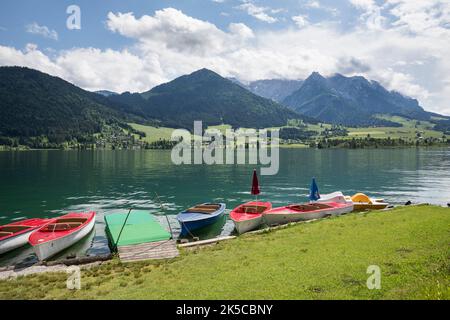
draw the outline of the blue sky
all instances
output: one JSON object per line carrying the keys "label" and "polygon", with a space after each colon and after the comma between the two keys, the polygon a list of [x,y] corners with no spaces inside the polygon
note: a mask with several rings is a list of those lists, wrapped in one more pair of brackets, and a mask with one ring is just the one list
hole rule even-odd
{"label": "blue sky", "polygon": [[[244,3],[239,0],[184,0],[165,0],[161,1],[149,0],[133,0],[129,1],[117,0],[80,0],[76,1],[48,0],[35,1],[23,0],[2,0],[0,16],[0,27],[8,29],[0,34],[2,44],[21,48],[32,41],[42,47],[50,47],[57,50],[78,47],[94,46],[100,48],[111,48],[118,49],[131,42],[109,31],[105,26],[108,12],[132,12],[137,16],[147,15],[168,7],[176,8],[188,15],[198,19],[211,22],[221,29],[226,29],[231,22],[242,22],[254,30],[278,30],[283,29],[287,26],[296,26],[291,16],[306,14],[312,22],[339,20],[344,21],[339,27],[346,29],[353,28],[358,17],[358,10],[347,1],[320,1],[320,8],[312,5],[315,1],[281,0],[283,1],[263,0],[257,2],[257,7],[264,7],[283,11],[271,13],[268,9],[266,14],[278,21],[269,23],[248,14],[245,10],[236,8]],[[66,29],[66,8],[73,4],[79,5],[82,13],[82,30],[77,32]],[[33,34],[27,33],[25,26],[35,22],[58,32],[58,41],[43,37],[37,37]]]}
{"label": "blue sky", "polygon": [[[397,0],[277,0],[133,0],[129,1],[109,0],[42,0],[38,1],[2,0],[0,6],[0,65],[20,65],[32,67],[63,78],[89,90],[106,89],[117,91],[143,91],[161,83],[203,67],[211,68],[224,76],[233,76],[245,81],[267,78],[303,79],[315,70],[327,76],[337,72],[347,75],[361,75],[380,82],[388,88],[416,98],[429,110],[450,114],[450,63],[447,58],[450,47],[450,5],[449,1]],[[66,8],[74,3],[81,9],[81,30],[69,30],[66,26]]]}

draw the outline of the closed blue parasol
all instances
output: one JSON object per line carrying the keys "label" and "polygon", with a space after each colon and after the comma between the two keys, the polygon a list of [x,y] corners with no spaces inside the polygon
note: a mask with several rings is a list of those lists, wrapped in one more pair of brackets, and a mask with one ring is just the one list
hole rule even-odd
{"label": "closed blue parasol", "polygon": [[309,197],[310,201],[316,201],[320,199],[320,196],[318,186],[317,186],[315,178],[312,178],[312,182],[310,188],[310,193]]}

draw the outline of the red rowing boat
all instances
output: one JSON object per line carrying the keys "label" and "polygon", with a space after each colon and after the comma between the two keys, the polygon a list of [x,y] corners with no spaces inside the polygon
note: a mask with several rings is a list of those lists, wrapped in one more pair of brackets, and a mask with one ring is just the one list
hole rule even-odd
{"label": "red rowing boat", "polygon": [[263,213],[271,209],[272,209],[272,204],[269,202],[252,201],[241,205],[231,211],[230,216],[234,223],[237,231],[240,234],[253,230],[259,227],[263,222]]}
{"label": "red rowing boat", "polygon": [[34,218],[15,222],[6,225],[0,226],[0,254],[2,254],[20,247],[27,244],[29,236],[32,232],[48,223],[49,221],[48,219],[44,219]]}
{"label": "red rowing boat", "polygon": [[273,209],[264,213],[264,219],[268,225],[276,225],[299,221],[317,219],[327,216],[344,214],[353,211],[353,204],[351,203],[328,202],[320,203],[315,203],[295,204],[283,207]]}
{"label": "red rowing boat", "polygon": [[72,213],[56,218],[50,220],[48,224],[32,233],[29,238],[29,243],[33,246],[33,250],[40,260],[46,259],[71,246],[89,234],[94,227],[96,212],[90,212],[88,213]]}

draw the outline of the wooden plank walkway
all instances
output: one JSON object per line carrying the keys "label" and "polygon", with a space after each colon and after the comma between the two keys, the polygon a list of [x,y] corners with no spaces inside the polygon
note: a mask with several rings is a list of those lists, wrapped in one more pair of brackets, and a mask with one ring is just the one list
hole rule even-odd
{"label": "wooden plank walkway", "polygon": [[140,244],[137,245],[119,246],[118,251],[120,260],[124,262],[128,262],[155,259],[168,259],[177,257],[179,254],[175,240],[165,240],[163,241]]}
{"label": "wooden plank walkway", "polygon": [[236,236],[225,236],[223,237],[219,237],[211,239],[204,240],[179,244],[178,247],[183,247],[185,248],[194,247],[206,245],[214,244],[222,241],[231,240],[236,238]]}

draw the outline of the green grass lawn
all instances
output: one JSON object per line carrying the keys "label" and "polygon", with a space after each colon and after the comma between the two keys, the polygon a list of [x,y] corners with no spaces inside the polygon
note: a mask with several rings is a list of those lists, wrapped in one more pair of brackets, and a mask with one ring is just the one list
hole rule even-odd
{"label": "green grass lawn", "polygon": [[326,129],[331,129],[332,127],[332,125],[331,124],[327,124],[323,123],[324,124],[307,124],[307,130],[314,131],[320,133]]}
{"label": "green grass lawn", "polygon": [[[133,128],[146,134],[146,137],[142,139],[149,143],[151,143],[160,140],[160,139],[165,140],[169,140],[171,139],[171,135],[174,129],[173,128],[161,127],[154,127],[137,124],[133,123],[129,123],[129,125]],[[138,138],[138,135],[136,135],[136,138]]]}
{"label": "green grass lawn", "polygon": [[223,124],[222,125],[210,126],[208,126],[208,129],[215,129],[220,130],[223,135],[225,135],[227,129],[232,129],[232,126],[231,125]]}
{"label": "green grass lawn", "polygon": [[[117,260],[82,272],[82,290],[72,291],[65,289],[66,275],[61,273],[29,276],[0,282],[0,299],[232,299],[450,299],[450,272],[449,253],[450,233],[450,209],[430,206],[406,207],[384,212],[357,213],[290,227],[261,234],[242,236],[236,239],[209,247],[182,252],[181,257],[174,260],[163,262],[145,262],[122,264]],[[369,265],[378,265],[381,269],[381,290],[370,290],[365,286],[368,276],[366,272]]]}
{"label": "green grass lawn", "polygon": [[285,143],[279,145],[280,148],[297,149],[309,148],[310,146],[306,144],[298,143],[293,143],[291,144]]}
{"label": "green grass lawn", "polygon": [[[128,123],[132,128],[140,131],[146,134],[144,141],[151,143],[160,140],[160,139],[165,140],[170,140],[172,133],[175,128],[161,127],[155,127],[137,124],[133,123]],[[208,129],[216,129],[220,130],[224,135],[227,129],[233,129],[230,125],[223,124],[225,125],[209,126]],[[138,135],[135,135],[138,139]]]}

